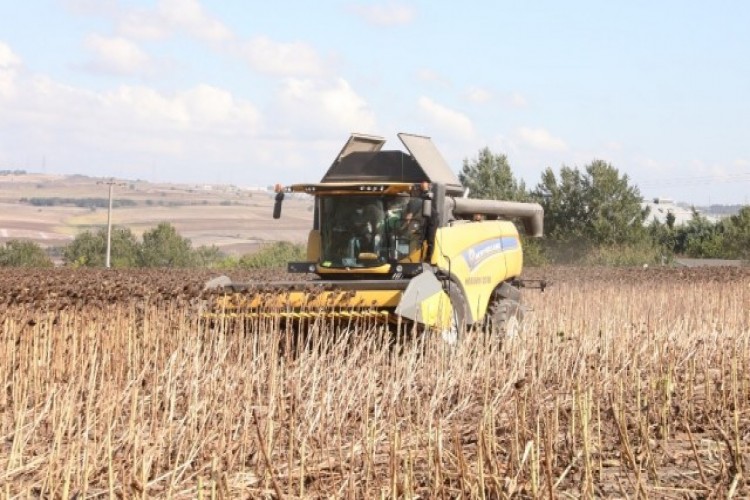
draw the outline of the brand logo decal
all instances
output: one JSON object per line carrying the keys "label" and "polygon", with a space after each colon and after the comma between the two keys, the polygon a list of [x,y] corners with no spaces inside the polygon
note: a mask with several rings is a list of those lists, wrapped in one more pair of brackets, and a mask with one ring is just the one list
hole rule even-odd
{"label": "brand logo decal", "polygon": [[505,237],[487,240],[465,250],[462,255],[469,268],[472,270],[476,267],[483,261],[492,256],[507,250],[515,249],[519,247],[519,243],[517,237],[507,236]]}

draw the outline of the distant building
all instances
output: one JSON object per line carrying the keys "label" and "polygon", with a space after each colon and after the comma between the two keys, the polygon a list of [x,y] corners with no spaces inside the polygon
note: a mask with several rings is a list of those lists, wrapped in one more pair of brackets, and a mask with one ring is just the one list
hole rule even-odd
{"label": "distant building", "polygon": [[[650,209],[648,216],[644,222],[647,226],[655,220],[666,225],[668,213],[672,213],[675,218],[674,226],[679,226],[687,224],[693,218],[693,208],[679,205],[673,200],[666,198],[654,198],[652,201],[642,202],[641,207]],[[716,217],[700,213],[708,220],[713,223],[719,221]]]}

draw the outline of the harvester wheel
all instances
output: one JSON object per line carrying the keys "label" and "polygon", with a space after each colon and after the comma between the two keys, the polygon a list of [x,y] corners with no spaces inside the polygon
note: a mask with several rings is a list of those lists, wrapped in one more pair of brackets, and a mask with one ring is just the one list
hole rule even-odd
{"label": "harvester wheel", "polygon": [[467,314],[466,305],[466,300],[464,294],[459,286],[454,283],[450,283],[447,292],[450,299],[452,310],[452,319],[450,327],[442,331],[441,336],[445,342],[452,345],[457,343],[461,334],[464,331]]}
{"label": "harvester wheel", "polygon": [[512,336],[517,334],[520,324],[523,318],[523,310],[518,301],[506,298],[495,301],[488,310],[486,326],[488,330],[494,332],[496,331],[506,336]]}

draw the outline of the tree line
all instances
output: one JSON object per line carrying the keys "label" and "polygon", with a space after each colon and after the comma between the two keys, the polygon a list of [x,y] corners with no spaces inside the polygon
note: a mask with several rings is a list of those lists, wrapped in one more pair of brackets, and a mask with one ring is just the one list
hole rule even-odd
{"label": "tree line", "polygon": [[[536,186],[529,188],[513,174],[506,155],[493,153],[489,148],[482,148],[475,158],[464,160],[459,177],[471,197],[516,201],[536,201],[544,207],[545,238],[540,240],[524,239],[525,262],[532,265],[569,263],[607,265],[637,265],[668,262],[676,256],[750,260],[750,206],[742,207],[737,214],[713,223],[694,210],[692,218],[687,224],[676,226],[674,214],[668,214],[664,223],[654,220],[646,224],[650,211],[642,206],[643,199],[637,186],[614,166],[602,160],[595,160],[581,168],[564,166],[557,171],[547,167]],[[111,267],[278,267],[291,260],[304,260],[304,246],[283,242],[265,246],[258,252],[239,257],[226,256],[215,245],[193,248],[189,239],[181,237],[173,226],[165,222],[144,233],[140,241],[128,228],[113,227],[111,242]],[[95,231],[84,231],[61,251],[64,265],[76,267],[104,267],[106,247],[106,227]],[[0,266],[51,266],[52,262],[42,248],[32,242],[10,241],[0,248]]]}
{"label": "tree line", "polygon": [[[110,243],[110,265],[114,268],[157,267],[188,268],[257,268],[280,267],[292,260],[305,260],[305,249],[303,245],[281,242],[270,243],[262,246],[259,251],[238,257],[226,255],[215,245],[193,247],[190,239],[181,236],[171,224],[164,222],[151,230],[144,232],[140,241],[130,229],[121,227],[112,227]],[[77,235],[73,241],[60,250],[64,265],[71,267],[105,267],[108,230],[104,227],[97,230],[87,230]],[[0,247],[0,267],[53,267],[53,261],[45,250],[35,242],[18,240],[12,240]]]}
{"label": "tree line", "polygon": [[537,185],[530,189],[514,175],[506,155],[493,153],[488,147],[480,150],[477,157],[464,160],[459,177],[471,197],[517,201],[532,201],[540,203],[544,207],[545,239],[525,241],[526,258],[529,263],[566,263],[620,265],[631,265],[668,262],[676,256],[750,260],[750,206],[742,207],[737,214],[713,223],[694,209],[692,219],[685,225],[675,225],[675,216],[669,212],[664,223],[654,220],[649,223],[649,209],[642,206],[643,199],[638,188],[630,179],[611,164],[601,160],[595,160],[581,168],[562,166],[556,173],[551,167],[544,170]]}
{"label": "tree line", "polygon": [[[109,199],[93,197],[83,198],[46,197],[45,197],[34,197],[30,198],[22,198],[18,201],[22,203],[27,203],[33,206],[45,207],[52,206],[72,206],[82,208],[107,208],[109,204]],[[131,207],[136,206],[136,202],[129,199],[113,199],[112,204],[113,208]]]}

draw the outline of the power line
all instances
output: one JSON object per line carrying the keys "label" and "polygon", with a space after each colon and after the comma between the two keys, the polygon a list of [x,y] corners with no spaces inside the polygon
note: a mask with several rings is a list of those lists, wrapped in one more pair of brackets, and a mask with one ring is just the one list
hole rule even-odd
{"label": "power line", "polygon": [[707,185],[723,183],[750,182],[750,172],[726,175],[712,175],[688,177],[678,177],[659,179],[655,179],[638,184],[640,188],[658,188],[681,187],[700,185]]}

